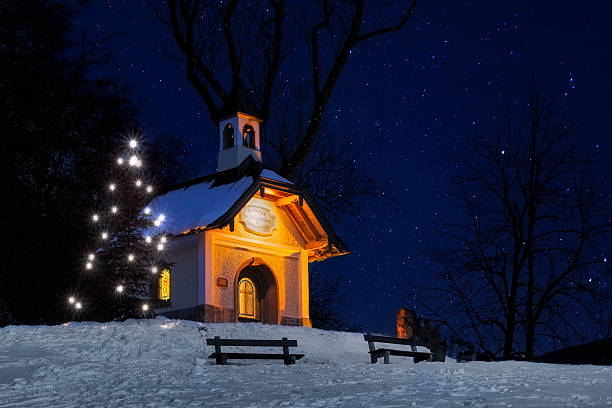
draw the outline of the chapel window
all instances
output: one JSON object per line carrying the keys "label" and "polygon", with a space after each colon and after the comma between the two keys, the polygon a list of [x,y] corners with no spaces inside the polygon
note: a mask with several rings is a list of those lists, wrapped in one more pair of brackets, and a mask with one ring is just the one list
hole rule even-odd
{"label": "chapel window", "polygon": [[230,148],[234,146],[234,129],[232,125],[233,124],[227,124],[224,129],[223,132],[223,150],[229,149]]}
{"label": "chapel window", "polygon": [[248,278],[242,278],[239,283],[239,317],[249,318],[253,319],[256,317],[255,312],[255,303],[256,295],[255,286],[252,280]]}
{"label": "chapel window", "polygon": [[159,299],[166,301],[170,299],[170,271],[166,267],[161,273],[159,279]]}
{"label": "chapel window", "polygon": [[243,146],[246,147],[255,148],[255,132],[253,127],[249,125],[245,125],[243,129]]}

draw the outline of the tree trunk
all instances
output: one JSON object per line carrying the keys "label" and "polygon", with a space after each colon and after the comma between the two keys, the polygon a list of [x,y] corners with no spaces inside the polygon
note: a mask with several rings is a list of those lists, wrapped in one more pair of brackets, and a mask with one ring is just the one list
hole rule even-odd
{"label": "tree trunk", "polygon": [[514,301],[513,299],[509,304],[506,328],[504,340],[503,357],[504,360],[512,359],[513,355],[513,349],[514,335],[516,323]]}
{"label": "tree trunk", "polygon": [[531,250],[528,255],[528,281],[527,288],[526,311],[526,319],[527,323],[525,339],[525,352],[527,361],[532,361],[534,356],[534,348],[535,328],[536,324],[534,315],[533,304],[535,294],[534,287],[535,283],[534,278],[534,262]]}
{"label": "tree trunk", "polygon": [[510,293],[508,296],[506,323],[506,328],[504,342],[503,359],[507,360],[513,358],[513,346],[515,330],[516,327],[517,297],[521,267],[520,262],[520,246],[521,240],[517,233],[515,233],[514,240],[515,248],[512,263],[513,261],[513,271],[510,286]]}

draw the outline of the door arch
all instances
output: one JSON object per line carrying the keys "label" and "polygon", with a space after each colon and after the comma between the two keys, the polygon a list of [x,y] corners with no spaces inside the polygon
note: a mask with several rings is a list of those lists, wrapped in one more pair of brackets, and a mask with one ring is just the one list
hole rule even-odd
{"label": "door arch", "polygon": [[278,324],[278,290],[275,276],[269,267],[264,264],[255,265],[252,261],[250,264],[240,270],[237,275],[235,287],[235,304],[236,316],[238,321],[257,321],[268,324]]}

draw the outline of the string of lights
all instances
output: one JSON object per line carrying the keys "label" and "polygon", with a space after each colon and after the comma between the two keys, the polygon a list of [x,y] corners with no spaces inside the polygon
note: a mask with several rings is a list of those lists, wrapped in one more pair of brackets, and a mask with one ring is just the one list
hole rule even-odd
{"label": "string of lights", "polygon": [[[129,202],[119,203],[121,189],[131,188],[141,192],[146,195],[141,197],[148,202],[154,190],[153,185],[145,182],[142,170],[144,166],[141,158],[138,154],[139,142],[136,138],[132,138],[127,145],[127,149],[120,154],[116,161],[116,165],[123,173],[123,179],[131,181],[122,184],[114,180],[109,182],[107,192],[110,196],[111,202],[106,211],[97,211],[92,214],[90,220],[98,238],[95,243],[96,249],[87,253],[85,257],[84,270],[89,273],[96,272],[99,267],[101,273],[105,273],[103,262],[97,262],[100,255],[107,251],[109,246],[120,243],[119,238],[123,231],[112,224],[120,216],[130,216],[129,211],[126,215],[121,212],[134,203]],[[134,265],[147,270],[153,276],[157,274],[163,262],[156,263],[151,261],[159,258],[158,254],[166,248],[168,238],[161,232],[160,228],[166,219],[164,214],[153,215],[150,207],[146,206],[137,210],[135,216],[138,222],[128,221],[130,226],[145,226],[138,230],[137,238],[143,245],[133,245],[128,248],[124,248],[126,254],[122,259],[114,259],[114,261],[123,262],[126,267],[123,271]],[[116,282],[114,289],[114,296],[120,298],[129,293],[142,293],[141,284],[137,279],[126,279]],[[68,305],[75,314],[84,312],[87,301],[85,294],[71,293],[67,300]],[[142,313],[148,313],[151,307],[144,296],[137,296],[141,301],[139,308]],[[138,253],[131,247],[148,248],[144,255]]]}

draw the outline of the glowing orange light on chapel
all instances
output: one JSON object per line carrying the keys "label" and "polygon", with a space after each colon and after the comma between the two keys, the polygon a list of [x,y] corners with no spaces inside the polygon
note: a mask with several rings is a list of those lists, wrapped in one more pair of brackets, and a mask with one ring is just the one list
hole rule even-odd
{"label": "glowing orange light on chapel", "polygon": [[255,286],[252,280],[248,278],[242,278],[239,283],[239,317],[250,318],[252,319],[256,317],[256,312],[255,303],[256,295]]}
{"label": "glowing orange light on chapel", "polygon": [[166,301],[170,299],[170,273],[169,269],[164,269],[161,273],[159,279],[159,299],[162,300],[166,300]]}

